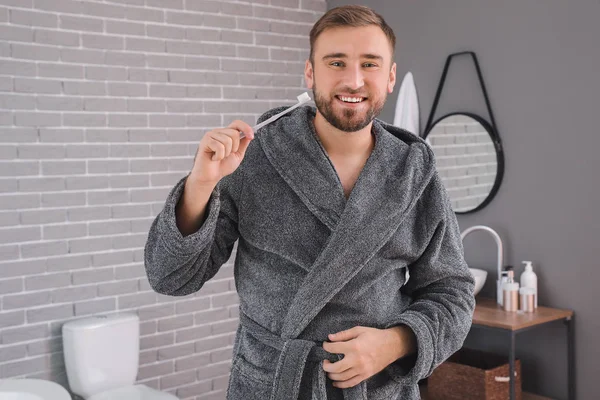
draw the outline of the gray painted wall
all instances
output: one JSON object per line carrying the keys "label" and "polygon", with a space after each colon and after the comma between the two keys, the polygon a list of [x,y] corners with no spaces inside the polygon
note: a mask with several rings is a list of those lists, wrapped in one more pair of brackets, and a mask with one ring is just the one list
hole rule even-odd
{"label": "gray painted wall", "polygon": [[[380,12],[395,30],[398,40],[396,51],[399,80],[408,71],[413,72],[421,105],[421,126],[425,125],[446,57],[453,52],[471,50],[477,52],[506,154],[505,178],[497,196],[488,207],[472,215],[458,217],[462,229],[477,224],[489,225],[498,231],[505,243],[507,263],[517,265],[517,277],[522,271],[521,261],[531,259],[538,274],[541,305],[573,309],[576,314],[576,375],[578,400],[596,399],[600,391],[597,384],[600,320],[598,308],[598,287],[600,271],[597,255],[597,234],[600,223],[599,157],[600,139],[597,124],[600,107],[600,23],[600,2],[593,0],[570,2],[558,0],[536,1],[392,1],[373,0],[361,2]],[[566,351],[564,329],[560,323],[554,326],[527,332],[519,336],[517,350],[524,364],[524,388],[557,398],[566,398]],[[462,110],[476,112],[487,118],[472,64],[453,61],[437,115]],[[465,240],[466,259],[470,264],[494,272],[496,252],[492,238],[475,232]],[[466,342],[470,345],[501,351],[507,342],[499,335],[472,333]],[[392,121],[399,83],[381,116],[385,120]],[[493,296],[493,275],[484,289],[484,295]],[[354,2],[329,0],[328,8]]]}

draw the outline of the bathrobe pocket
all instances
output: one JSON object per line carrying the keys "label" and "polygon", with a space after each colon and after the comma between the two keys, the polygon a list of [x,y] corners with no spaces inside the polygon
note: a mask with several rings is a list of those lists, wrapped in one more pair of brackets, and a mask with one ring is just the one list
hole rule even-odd
{"label": "bathrobe pocket", "polygon": [[271,375],[266,371],[254,365],[247,360],[242,354],[238,354],[234,360],[232,364],[232,374],[234,370],[238,374],[239,374],[251,381],[258,384],[269,385],[270,387],[271,381]]}
{"label": "bathrobe pocket", "polygon": [[275,374],[275,367],[277,363],[279,352],[256,339],[242,326],[238,336],[238,346],[233,359],[229,387],[228,391],[231,393],[227,399],[240,399],[268,399],[270,395]]}
{"label": "bathrobe pocket", "polygon": [[242,366],[243,364],[238,357],[233,364],[227,392],[227,400],[238,400],[269,399],[271,392],[271,384],[258,379],[251,373],[249,373],[247,368]]}

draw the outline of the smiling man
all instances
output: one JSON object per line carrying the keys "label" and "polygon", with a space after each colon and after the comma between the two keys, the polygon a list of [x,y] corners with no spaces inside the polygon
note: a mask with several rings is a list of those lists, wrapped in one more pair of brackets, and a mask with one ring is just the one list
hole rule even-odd
{"label": "smiling man", "polygon": [[[473,280],[464,261],[457,222],[434,164],[433,153],[421,138],[376,119],[395,83],[394,33],[379,14],[363,6],[348,6],[331,9],[315,24],[310,34],[311,52],[305,68],[305,80],[314,93],[316,107],[301,107],[255,133],[244,121],[233,121],[228,127],[208,131],[199,144],[192,171],[173,188],[151,228],[145,250],[145,264],[150,283],[157,292],[178,296],[198,292],[229,258],[238,239],[234,276],[240,303],[240,319],[233,351],[233,359],[227,397],[231,400],[323,400],[420,399],[418,383],[461,346],[470,327],[474,305]],[[281,107],[263,114],[261,121],[285,109]]]}
{"label": "smiling man", "polygon": [[[395,40],[393,36],[388,37],[378,26],[344,27],[329,28],[317,25],[324,30],[313,30],[311,35],[312,49],[310,60],[306,61],[305,74],[308,85],[315,94],[315,100],[319,113],[315,121],[318,131],[325,123],[345,132],[360,132],[367,128],[383,108],[388,93],[393,90],[396,74],[396,65],[393,61],[393,46],[390,40]],[[319,89],[317,89],[315,74],[318,69]]]}

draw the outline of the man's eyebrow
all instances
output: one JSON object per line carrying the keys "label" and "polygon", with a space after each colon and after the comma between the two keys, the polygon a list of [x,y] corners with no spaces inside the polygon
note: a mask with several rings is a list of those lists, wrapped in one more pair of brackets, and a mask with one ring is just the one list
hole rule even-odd
{"label": "man's eyebrow", "polygon": [[[326,55],[321,59],[325,60],[337,58],[347,58],[348,56],[344,53],[331,53]],[[383,61],[383,57],[379,55],[370,53],[366,53],[368,54],[363,54],[362,53],[361,58],[365,58],[367,59]]]}
{"label": "man's eyebrow", "polygon": [[367,59],[383,61],[383,57],[379,55],[375,54],[367,53],[369,54],[365,54],[361,55],[361,58],[367,58]]}
{"label": "man's eyebrow", "polygon": [[322,59],[324,60],[336,58],[347,58],[347,55],[344,53],[332,53],[325,55]]}

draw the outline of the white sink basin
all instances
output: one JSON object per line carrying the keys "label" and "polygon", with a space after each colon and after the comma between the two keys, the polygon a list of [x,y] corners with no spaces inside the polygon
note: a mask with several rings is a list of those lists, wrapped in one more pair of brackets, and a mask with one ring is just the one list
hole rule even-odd
{"label": "white sink basin", "polygon": [[474,295],[476,295],[480,292],[483,287],[487,277],[487,271],[481,269],[473,268],[468,268],[471,272],[475,279],[475,284]]}
{"label": "white sink basin", "polygon": [[60,385],[54,382],[37,379],[5,379],[0,381],[0,399],[5,400],[72,400],[72,399],[68,392]]}

